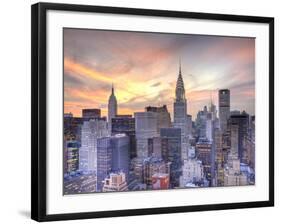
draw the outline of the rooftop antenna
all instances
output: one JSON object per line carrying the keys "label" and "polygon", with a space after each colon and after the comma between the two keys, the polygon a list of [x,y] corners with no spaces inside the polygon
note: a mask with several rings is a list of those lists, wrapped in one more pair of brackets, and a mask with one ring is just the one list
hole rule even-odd
{"label": "rooftop antenna", "polygon": [[114,85],[112,81],[112,94],[114,94]]}
{"label": "rooftop antenna", "polygon": [[181,57],[179,57],[179,71],[181,74]]}

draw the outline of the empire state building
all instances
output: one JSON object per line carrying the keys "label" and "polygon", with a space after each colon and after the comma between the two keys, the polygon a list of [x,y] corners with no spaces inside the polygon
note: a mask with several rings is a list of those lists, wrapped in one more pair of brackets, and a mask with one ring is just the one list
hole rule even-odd
{"label": "empire state building", "polygon": [[179,73],[177,81],[175,93],[174,110],[174,122],[173,124],[175,128],[180,128],[181,130],[181,143],[182,159],[187,159],[188,136],[188,133],[187,126],[188,128],[187,109],[187,102],[185,96],[185,91],[184,84],[181,71],[181,63],[179,66]]}
{"label": "empire state building", "polygon": [[112,125],[112,118],[115,118],[117,114],[117,100],[114,93],[114,88],[112,84],[112,89],[111,94],[108,101],[108,122],[109,132],[111,135]]}

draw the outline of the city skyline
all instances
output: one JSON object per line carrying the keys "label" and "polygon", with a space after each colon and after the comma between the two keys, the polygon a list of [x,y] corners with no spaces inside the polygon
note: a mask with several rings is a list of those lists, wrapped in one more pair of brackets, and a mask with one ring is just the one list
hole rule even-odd
{"label": "city skyline", "polygon": [[211,98],[217,106],[218,99],[217,90],[223,88],[231,89],[231,110],[244,110],[253,116],[255,105],[254,58],[255,48],[254,39],[250,38],[217,37],[213,36],[165,34],[88,30],[65,29],[64,40],[64,87],[65,94],[64,113],[71,112],[75,116],[80,116],[83,108],[100,108],[103,116],[107,116],[107,102],[112,83],[114,83],[115,93],[118,103],[118,114],[132,114],[137,111],[143,111],[146,106],[158,106],[166,104],[173,118],[173,110],[174,92],[178,72],[179,58],[181,58],[182,75],[185,82],[186,95],[188,106],[187,110],[194,120],[198,111],[203,109],[205,105],[210,106]]}
{"label": "city skyline", "polygon": [[[245,69],[253,69],[255,62],[251,55],[254,51],[254,40],[237,38],[188,35],[94,31],[96,39],[88,40],[93,34],[91,30],[86,31],[91,33],[76,37],[73,49],[65,43],[64,71],[68,74],[65,78],[64,145],[64,194],[99,192],[148,190],[255,185],[255,154],[254,71],[245,73]],[[193,47],[193,56],[178,51],[184,47],[188,42],[188,48]],[[229,73],[234,68],[242,71],[238,74]],[[190,75],[184,67],[193,73],[198,71],[198,76]],[[149,58],[155,56],[155,63],[149,63]],[[212,64],[203,60],[212,56]],[[86,48],[80,47],[85,43],[90,45]],[[192,64],[184,63],[191,58]],[[128,61],[133,64],[125,68]],[[70,59],[69,55],[73,54],[75,59]],[[69,34],[66,28],[64,37]],[[94,53],[89,53],[91,49],[95,49]],[[212,65],[216,68],[212,74]],[[174,46],[181,46],[177,51]],[[201,52],[208,52],[204,57]],[[77,58],[85,64],[77,62]],[[238,57],[242,60],[232,60]],[[210,51],[215,47],[216,51]],[[103,51],[99,52],[101,46]],[[132,50],[138,48],[137,52]]]}

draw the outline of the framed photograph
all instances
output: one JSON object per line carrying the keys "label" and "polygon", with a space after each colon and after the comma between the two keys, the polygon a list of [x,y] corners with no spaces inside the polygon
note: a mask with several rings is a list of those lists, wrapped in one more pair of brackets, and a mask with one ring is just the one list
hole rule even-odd
{"label": "framed photograph", "polygon": [[32,4],[32,202],[31,215],[33,220],[46,221],[138,215],[213,210],[273,206],[274,202],[274,18],[264,17],[126,8],[45,3]]}

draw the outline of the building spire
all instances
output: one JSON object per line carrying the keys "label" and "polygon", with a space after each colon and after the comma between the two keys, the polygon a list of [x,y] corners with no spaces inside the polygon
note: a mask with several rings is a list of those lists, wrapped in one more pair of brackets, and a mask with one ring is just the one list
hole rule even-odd
{"label": "building spire", "polygon": [[114,95],[114,84],[112,82],[112,95]]}
{"label": "building spire", "polygon": [[184,84],[181,71],[181,59],[179,59],[179,71],[176,87],[176,101],[184,101],[185,99],[185,91]]}
{"label": "building spire", "polygon": [[179,73],[181,76],[181,56],[179,59]]}

